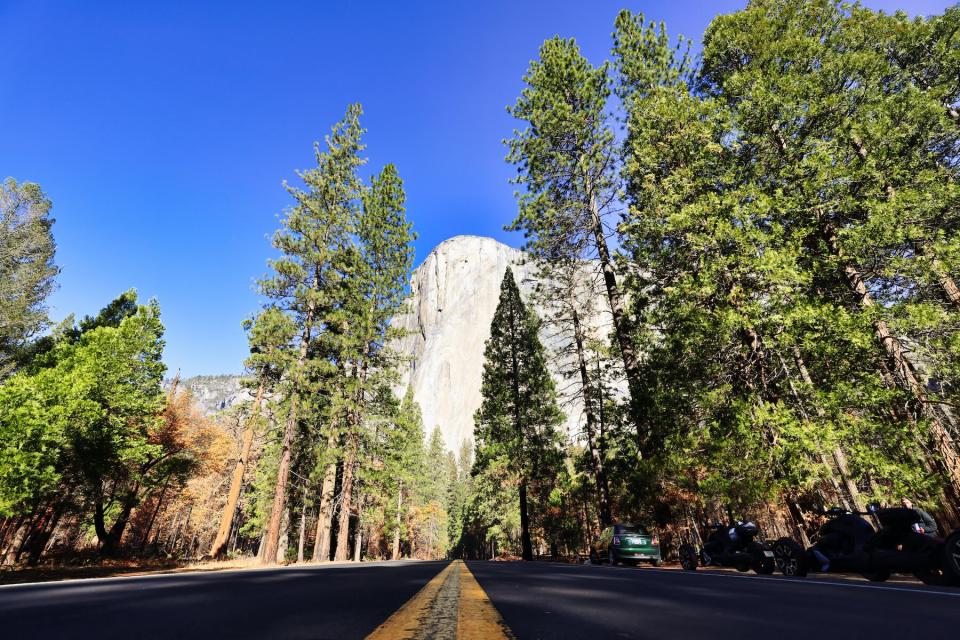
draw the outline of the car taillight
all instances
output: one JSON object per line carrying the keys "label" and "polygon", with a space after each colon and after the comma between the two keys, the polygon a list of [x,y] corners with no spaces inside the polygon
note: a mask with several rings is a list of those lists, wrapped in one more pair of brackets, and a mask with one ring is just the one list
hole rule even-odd
{"label": "car taillight", "polygon": [[651,544],[654,546],[660,545],[659,544],[659,539],[657,536],[653,536],[651,540]]}
{"label": "car taillight", "polygon": [[613,539],[613,545],[618,546],[620,546],[621,542],[621,540],[619,536],[614,536]]}

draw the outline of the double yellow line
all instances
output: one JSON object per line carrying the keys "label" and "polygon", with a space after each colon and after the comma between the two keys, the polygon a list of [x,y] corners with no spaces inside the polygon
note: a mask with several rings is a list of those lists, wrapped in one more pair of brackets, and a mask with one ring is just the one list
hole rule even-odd
{"label": "double yellow line", "polygon": [[412,640],[424,638],[447,638],[461,640],[486,639],[513,639],[513,635],[465,563],[460,560],[454,560],[405,604],[368,636],[368,640]]}

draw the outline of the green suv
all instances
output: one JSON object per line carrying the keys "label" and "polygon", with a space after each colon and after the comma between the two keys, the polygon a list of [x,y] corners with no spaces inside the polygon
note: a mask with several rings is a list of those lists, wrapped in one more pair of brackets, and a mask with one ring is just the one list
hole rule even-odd
{"label": "green suv", "polygon": [[624,523],[620,523],[604,529],[590,551],[590,562],[596,565],[605,561],[613,565],[621,563],[636,565],[642,562],[648,562],[655,566],[660,566],[662,562],[658,536],[639,525]]}

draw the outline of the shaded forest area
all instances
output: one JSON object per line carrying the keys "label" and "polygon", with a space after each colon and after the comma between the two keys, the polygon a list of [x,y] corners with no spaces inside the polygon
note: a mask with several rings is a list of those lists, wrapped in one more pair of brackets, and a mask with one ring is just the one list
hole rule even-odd
{"label": "shaded forest area", "polygon": [[[698,523],[737,516],[757,520],[770,538],[788,534],[805,541],[825,508],[912,499],[948,527],[960,525],[960,289],[954,279],[960,265],[960,7],[926,18],[891,15],[830,0],[752,0],[743,11],[714,18],[699,50],[631,11],[615,17],[610,61],[592,65],[571,38],[544,41],[511,111],[519,127],[505,143],[519,193],[518,216],[508,228],[522,233],[539,274],[534,300],[523,300],[508,269],[485,352],[481,406],[475,416],[475,443],[445,443],[435,428],[428,437],[412,393],[395,392],[406,360],[391,348],[400,333],[389,321],[403,310],[415,239],[398,170],[389,163],[366,181],[361,106],[353,104],[315,151],[315,166],[299,173],[272,244],[278,255],[258,284],[265,306],[248,320],[247,401],[208,418],[176,380],[165,388],[159,303],[124,293],[95,316],[51,326],[44,305],[57,276],[50,204],[38,185],[7,180],[0,192],[0,546],[6,565],[97,556],[196,558],[257,557],[263,562],[415,557],[577,556],[604,525],[628,519],[659,528],[666,549],[698,537]],[[571,398],[582,404],[581,429],[569,434],[558,428]],[[609,335],[589,327],[599,299],[609,320]]]}

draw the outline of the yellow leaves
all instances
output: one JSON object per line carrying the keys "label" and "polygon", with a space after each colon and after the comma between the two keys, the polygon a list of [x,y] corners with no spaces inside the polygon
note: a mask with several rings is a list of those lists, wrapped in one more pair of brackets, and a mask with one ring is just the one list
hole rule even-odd
{"label": "yellow leaves", "polygon": [[173,451],[186,453],[195,461],[197,474],[224,473],[233,454],[234,444],[231,437],[207,418],[195,401],[189,390],[175,386],[168,394],[161,420],[157,422],[157,429],[149,434],[150,443],[162,445],[165,451]]}

